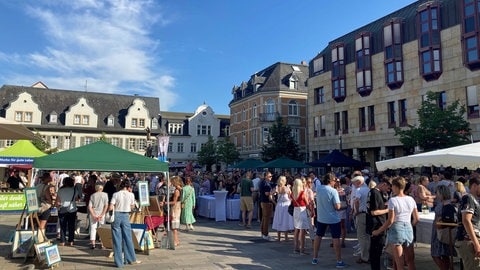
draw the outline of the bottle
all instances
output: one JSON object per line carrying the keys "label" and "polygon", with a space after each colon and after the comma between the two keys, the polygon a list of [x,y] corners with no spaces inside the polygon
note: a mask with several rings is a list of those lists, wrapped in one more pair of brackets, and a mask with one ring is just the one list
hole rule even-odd
{"label": "bottle", "polygon": [[423,203],[422,208],[422,213],[424,214],[428,214],[429,213],[429,209],[427,204],[425,203]]}

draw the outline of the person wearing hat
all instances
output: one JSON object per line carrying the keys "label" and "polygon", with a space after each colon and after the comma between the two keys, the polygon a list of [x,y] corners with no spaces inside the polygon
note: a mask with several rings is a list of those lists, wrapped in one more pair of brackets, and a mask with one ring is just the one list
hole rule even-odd
{"label": "person wearing hat", "polygon": [[354,177],[351,181],[353,185],[357,190],[354,195],[353,199],[354,205],[354,213],[355,221],[357,228],[357,238],[359,242],[360,252],[360,258],[355,262],[360,263],[368,263],[369,261],[370,236],[367,232],[366,223],[367,201],[369,191],[369,187],[366,185],[364,177],[360,175]]}

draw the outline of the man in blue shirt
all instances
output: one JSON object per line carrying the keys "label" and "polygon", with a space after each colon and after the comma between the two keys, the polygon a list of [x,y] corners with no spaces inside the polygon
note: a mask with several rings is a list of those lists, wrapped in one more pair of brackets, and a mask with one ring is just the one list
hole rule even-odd
{"label": "man in blue shirt", "polygon": [[336,268],[343,268],[346,266],[341,257],[340,241],[341,231],[341,220],[337,213],[337,210],[341,210],[341,205],[338,192],[334,187],[336,180],[336,175],[330,172],[326,174],[323,180],[323,185],[317,187],[316,197],[317,205],[317,228],[316,235],[313,246],[313,255],[312,264],[318,264],[318,255],[322,238],[324,237],[327,227],[330,228],[331,235],[333,242],[333,246],[335,253],[337,262],[336,264]]}

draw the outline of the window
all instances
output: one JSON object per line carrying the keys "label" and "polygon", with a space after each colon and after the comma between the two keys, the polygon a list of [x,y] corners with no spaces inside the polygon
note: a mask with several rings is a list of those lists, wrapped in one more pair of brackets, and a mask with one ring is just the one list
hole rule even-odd
{"label": "window", "polygon": [[117,138],[113,137],[115,138],[110,138],[110,143],[115,146],[120,147],[121,147],[120,143],[120,139],[118,138]]}
{"label": "window", "polygon": [[345,70],[345,59],[344,44],[336,44],[331,52],[332,58],[332,72],[331,74],[332,86],[333,92],[332,90],[333,99],[337,102],[343,102],[346,97],[346,92],[345,83],[346,79]]}
{"label": "window", "polygon": [[368,106],[368,124],[369,130],[375,130],[375,112],[374,105],[370,105],[372,106]]}
{"label": "window", "polygon": [[361,107],[360,109],[359,107],[359,131],[361,132],[366,131],[366,114],[365,107]]}
{"label": "window", "polygon": [[326,116],[324,115],[323,114],[320,118],[320,136],[324,137],[325,135],[326,137]]}
{"label": "window", "polygon": [[407,103],[406,99],[403,99],[398,101],[399,115],[399,125],[400,127],[404,127],[407,126]]}
{"label": "window", "polygon": [[466,90],[467,92],[467,106],[468,110],[467,112],[468,118],[478,118],[480,117],[479,112],[478,95],[477,86],[468,86]]}
{"label": "window", "polygon": [[291,135],[294,141],[298,144],[300,143],[299,137],[300,139],[299,133],[299,129],[295,128],[292,128],[291,131]]}
{"label": "window", "polygon": [[63,144],[63,149],[66,150],[71,148],[72,147],[71,142],[71,136],[65,136],[63,139],[64,143]]}
{"label": "window", "polygon": [[246,143],[247,139],[246,137],[246,133],[244,132],[242,132],[242,149],[245,149],[246,145],[247,147]]}
{"label": "window", "polygon": [[262,137],[263,135],[263,142],[264,146],[266,144],[268,144],[269,134],[269,129],[265,127],[264,129],[263,127]]}
{"label": "window", "polygon": [[19,122],[23,122],[23,112],[17,111],[15,113],[15,121]]}
{"label": "window", "polygon": [[82,118],[82,125],[89,125],[89,116],[87,115],[83,115]]}
{"label": "window", "polygon": [[195,153],[197,152],[197,144],[195,143],[191,143],[191,145],[190,152]]}
{"label": "window", "polygon": [[252,107],[252,114],[253,118],[257,118],[258,117],[257,110],[257,106],[255,102]]}
{"label": "window", "polygon": [[158,120],[156,118],[152,118],[151,124],[151,128],[154,129],[158,129]]}
{"label": "window", "polygon": [[395,117],[395,102],[391,101],[393,102],[388,102],[388,128],[394,128],[396,126]]}
{"label": "window", "polygon": [[242,121],[245,121],[247,118],[246,114],[246,110],[245,107],[243,107],[242,112]]}
{"label": "window", "polygon": [[197,125],[197,135],[211,135],[211,126],[207,125]]}
{"label": "window", "polygon": [[257,129],[253,129],[251,133],[252,138],[251,139],[253,149],[256,149],[257,147],[258,142],[257,141]]}
{"label": "window", "polygon": [[112,116],[108,117],[107,122],[107,126],[113,127],[114,125],[114,118],[115,117]]}
{"label": "window", "polygon": [[146,148],[147,142],[146,144],[146,139],[138,139],[138,146],[137,150],[145,150]]}
{"label": "window", "polygon": [[184,151],[184,143],[177,143],[177,152],[179,153],[183,153]]}
{"label": "window", "polygon": [[440,109],[445,110],[447,105],[447,101],[446,100],[447,98],[446,93],[445,91],[441,91],[439,94],[437,103]]}
{"label": "window", "polygon": [[169,123],[168,126],[168,133],[174,135],[182,135],[183,133],[183,124],[181,123]]}
{"label": "window", "polygon": [[289,88],[290,90],[294,90],[298,89],[298,81],[297,77],[293,76],[291,76],[289,80]]}
{"label": "window", "polygon": [[383,29],[384,41],[384,61],[386,77],[386,83],[390,89],[397,89],[401,87],[403,83],[403,63],[401,31],[401,23],[398,19],[394,19],[389,22],[385,25]]}
{"label": "window", "polygon": [[436,2],[432,2],[422,6],[418,12],[418,37],[419,49],[420,73],[426,81],[434,80],[439,78],[442,72],[440,31],[440,13],[439,4]]}
{"label": "window", "polygon": [[325,103],[325,96],[324,89],[323,87],[319,87],[314,89],[314,104],[320,104]]}
{"label": "window", "polygon": [[320,118],[319,116],[315,116],[313,119],[314,134],[313,135],[314,137],[318,137],[319,136],[320,124]]}
{"label": "window", "polygon": [[335,113],[334,114],[334,134],[337,135],[338,135],[341,128],[340,121],[340,114],[341,113],[337,112]]}
{"label": "window", "polygon": [[462,10],[462,31],[463,57],[465,65],[471,70],[476,70],[480,68],[479,41],[480,25],[479,27],[480,13],[480,0],[461,0]]}
{"label": "window", "polygon": [[140,128],[144,128],[145,126],[145,119],[141,118],[139,120],[139,126]]}
{"label": "window", "polygon": [[57,114],[52,114],[54,113],[50,114],[49,120],[49,124],[50,123],[54,124],[57,123]]}
{"label": "window", "polygon": [[57,136],[51,136],[50,139],[50,148],[53,149],[58,147],[59,145],[58,146],[59,141],[59,137]]}
{"label": "window", "polygon": [[361,33],[359,37],[355,40],[356,60],[356,71],[357,91],[362,97],[370,95],[372,88],[372,76],[371,72],[372,66],[371,67],[370,40],[371,36],[370,33]]}
{"label": "window", "polygon": [[129,138],[128,141],[128,149],[133,150],[135,150],[136,146],[136,139],[134,138]]}
{"label": "window", "polygon": [[6,140],[5,141],[5,147],[9,147],[13,145],[15,142],[16,141],[8,139]]}
{"label": "window", "polygon": [[298,110],[298,105],[296,101],[292,100],[291,100],[288,105],[288,115],[291,116],[297,116],[299,115]]}
{"label": "window", "polygon": [[134,118],[132,119],[131,120],[131,126],[132,128],[136,128],[137,126],[137,121],[139,121],[135,118]]}
{"label": "window", "polygon": [[169,153],[173,152],[173,143],[171,142],[169,142],[168,147],[168,152],[171,152]]}
{"label": "window", "polygon": [[275,121],[276,116],[275,103],[272,99],[269,99],[265,102],[264,111],[266,117],[265,120],[270,121]]}
{"label": "window", "polygon": [[313,72],[314,74],[319,73],[324,71],[324,57],[322,56],[318,58],[313,60]]}
{"label": "window", "polygon": [[72,122],[76,125],[80,125],[81,121],[80,123],[81,116],[79,115],[74,115],[74,122]]}
{"label": "window", "polygon": [[87,145],[92,143],[95,142],[94,138],[92,137],[86,136],[88,137],[84,137],[84,145]]}
{"label": "window", "polygon": [[348,111],[342,111],[342,130],[343,134],[347,134],[348,132],[349,127],[348,122]]}
{"label": "window", "polygon": [[24,111],[16,111],[15,114],[15,121],[20,122],[32,122],[33,114],[32,112]]}

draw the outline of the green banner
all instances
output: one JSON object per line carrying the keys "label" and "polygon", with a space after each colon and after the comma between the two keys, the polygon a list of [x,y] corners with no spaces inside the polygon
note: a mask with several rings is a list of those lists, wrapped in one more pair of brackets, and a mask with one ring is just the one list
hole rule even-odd
{"label": "green banner", "polygon": [[26,202],[24,193],[0,193],[0,211],[2,211],[23,210]]}

